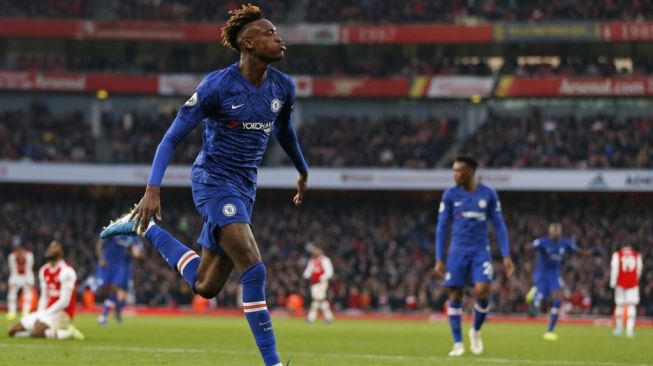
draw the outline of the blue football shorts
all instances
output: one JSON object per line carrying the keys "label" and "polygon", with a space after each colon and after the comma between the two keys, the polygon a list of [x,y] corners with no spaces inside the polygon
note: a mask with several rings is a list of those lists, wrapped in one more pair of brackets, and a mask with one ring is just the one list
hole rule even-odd
{"label": "blue football shorts", "polygon": [[114,286],[127,291],[131,275],[131,265],[114,265],[109,262],[107,267],[98,266],[96,273],[96,276],[98,288],[107,288],[111,286]]}
{"label": "blue football shorts", "polygon": [[464,287],[468,285],[481,282],[488,283],[492,281],[493,275],[492,259],[488,250],[479,250],[478,251],[460,252],[450,252],[447,258],[445,284],[448,287]]}
{"label": "blue football shorts", "polygon": [[236,188],[228,184],[216,185],[210,185],[192,181],[192,193],[196,208],[204,220],[204,224],[200,235],[197,240],[200,245],[222,255],[227,256],[226,252],[219,244],[213,234],[216,228],[221,228],[229,224],[236,223],[242,223],[251,224],[251,217],[254,205],[254,201],[240,193]]}
{"label": "blue football shorts", "polygon": [[563,287],[563,281],[557,273],[553,273],[549,274],[536,274],[534,278],[534,283],[537,290],[536,293],[536,299],[540,301],[547,300],[552,293],[559,290]]}

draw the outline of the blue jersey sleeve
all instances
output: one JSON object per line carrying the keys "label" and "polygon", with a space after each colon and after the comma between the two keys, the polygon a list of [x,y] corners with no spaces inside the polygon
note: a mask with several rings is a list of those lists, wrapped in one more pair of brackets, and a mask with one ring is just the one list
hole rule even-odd
{"label": "blue jersey sleeve", "polygon": [[498,196],[496,192],[492,191],[492,196],[489,203],[488,207],[497,236],[499,243],[500,250],[502,257],[509,257],[510,254],[508,237],[506,225],[502,215],[501,206]]}
{"label": "blue jersey sleeve", "polygon": [[435,246],[436,260],[444,260],[445,245],[447,234],[448,225],[452,215],[452,203],[447,190],[443,194],[442,199],[439,206],[438,213],[438,219],[436,229]]}
{"label": "blue jersey sleeve", "polygon": [[295,94],[294,86],[290,80],[287,87],[289,93],[281,112],[277,118],[273,128],[273,132],[277,140],[286,153],[293,162],[299,173],[306,173],[308,170],[307,164],[304,158],[294,129],[292,125],[292,116]]}
{"label": "blue jersey sleeve", "polygon": [[532,244],[533,247],[536,251],[541,252],[544,250],[543,240],[542,237],[538,237],[540,238],[535,239]]}
{"label": "blue jersey sleeve", "polygon": [[535,239],[532,243],[533,248],[537,249],[541,248],[541,240],[542,239],[539,238]]}
{"label": "blue jersey sleeve", "polygon": [[217,105],[217,100],[216,93],[212,92],[207,77],[200,83],[195,92],[190,98],[179,110],[175,119],[165,134],[156,151],[152,166],[148,185],[160,186],[166,169],[173,157],[176,146],[204,119],[208,112]]}
{"label": "blue jersey sleeve", "polygon": [[578,247],[576,243],[571,240],[566,240],[565,242],[567,249],[570,253],[575,253],[578,251]]}

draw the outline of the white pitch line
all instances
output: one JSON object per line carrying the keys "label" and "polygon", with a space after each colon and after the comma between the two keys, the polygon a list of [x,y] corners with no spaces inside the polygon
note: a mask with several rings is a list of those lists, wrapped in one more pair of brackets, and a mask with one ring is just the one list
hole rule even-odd
{"label": "white pitch line", "polygon": [[[426,362],[431,361],[435,363],[450,362],[458,362],[466,364],[517,364],[540,365],[583,366],[651,366],[651,364],[645,363],[608,362],[555,360],[538,360],[522,359],[500,358],[485,358],[481,357],[467,358],[459,358],[428,356],[396,355],[368,354],[328,353],[302,352],[285,352],[290,356],[323,357],[342,359],[360,359],[394,361],[419,361]],[[185,348],[168,348],[146,347],[122,346],[104,346],[80,345],[76,349],[93,351],[116,352],[139,352],[162,353],[199,353],[204,354],[208,353],[229,355],[258,354],[252,351],[240,351],[209,349]],[[52,344],[48,345],[42,344],[20,344],[0,343],[0,348],[45,349],[59,349],[56,345]]]}

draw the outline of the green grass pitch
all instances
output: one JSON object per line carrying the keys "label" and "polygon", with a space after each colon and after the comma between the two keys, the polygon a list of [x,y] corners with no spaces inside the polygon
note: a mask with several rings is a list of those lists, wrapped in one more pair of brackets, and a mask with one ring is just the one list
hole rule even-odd
{"label": "green grass pitch", "polygon": [[[274,318],[274,324],[283,361],[292,358],[291,366],[374,365],[526,365],[609,366],[644,365],[653,364],[653,327],[638,327],[636,339],[615,338],[608,327],[577,326],[561,324],[557,329],[561,339],[555,343],[541,340],[544,324],[494,324],[489,321],[484,330],[485,353],[481,356],[473,356],[468,350],[464,357],[452,359],[446,356],[451,346],[448,324],[406,321],[339,320],[329,325],[318,323],[307,325],[300,319],[286,319]],[[84,315],[76,317],[76,324],[86,335],[86,341],[63,341],[16,339],[0,336],[0,365],[126,366],[131,365],[197,365],[254,366],[262,364],[244,319],[231,317],[223,318],[204,316],[172,317],[159,317],[149,316],[125,319],[124,324],[98,327],[93,316]],[[9,324],[4,318],[0,323],[6,328]],[[466,323],[464,335],[470,325]]]}

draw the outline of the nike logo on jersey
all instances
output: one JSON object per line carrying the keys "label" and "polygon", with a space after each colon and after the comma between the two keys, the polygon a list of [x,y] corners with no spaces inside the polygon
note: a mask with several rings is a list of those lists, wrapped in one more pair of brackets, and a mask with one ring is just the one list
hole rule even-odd
{"label": "nike logo on jersey", "polygon": [[459,202],[454,202],[454,207],[458,207],[462,205],[464,203],[461,201],[457,201]]}
{"label": "nike logo on jersey", "polygon": [[232,110],[237,109],[243,106],[245,104],[236,105],[232,104],[232,107],[231,105]]}

